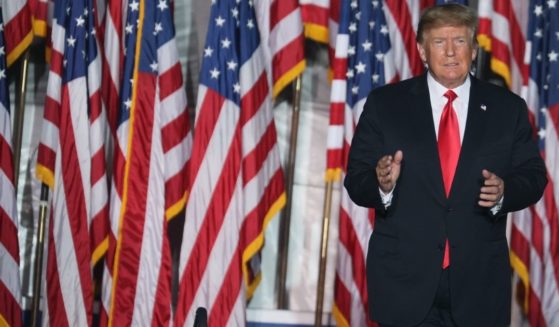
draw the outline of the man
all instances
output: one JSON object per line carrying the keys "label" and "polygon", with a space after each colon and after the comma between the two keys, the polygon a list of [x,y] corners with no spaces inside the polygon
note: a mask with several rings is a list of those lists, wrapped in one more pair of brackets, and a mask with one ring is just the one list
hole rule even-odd
{"label": "man", "polygon": [[529,121],[525,101],[505,89],[478,80],[469,74],[477,49],[475,35],[477,16],[469,7],[456,4],[431,7],[422,16],[418,26],[417,45],[420,55],[428,70],[424,75],[374,90],[369,95],[352,142],[345,185],[355,204],[376,209],[375,228],[370,240],[367,258],[367,276],[371,318],[384,326],[507,326],[510,319],[511,288],[510,269],[506,236],[506,213],[528,207],[540,198],[547,183],[545,166],[540,156]]}

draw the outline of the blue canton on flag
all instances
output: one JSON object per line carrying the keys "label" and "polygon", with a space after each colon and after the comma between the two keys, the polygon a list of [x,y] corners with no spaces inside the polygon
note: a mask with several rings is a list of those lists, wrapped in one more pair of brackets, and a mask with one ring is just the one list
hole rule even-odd
{"label": "blue canton on flag", "polygon": [[[365,98],[371,90],[387,83],[385,79],[385,66],[384,62],[386,53],[390,50],[390,41],[388,35],[388,29],[382,6],[382,1],[363,1],[351,0],[349,6],[342,5],[342,12],[340,24],[340,33],[347,33],[349,37],[347,81],[347,103],[352,109],[356,103]],[[345,14],[343,10],[350,10],[349,15]]]}
{"label": "blue canton on flag", "polygon": [[530,79],[535,82],[538,92],[532,95],[537,99],[537,123],[538,133],[540,137],[540,149],[545,152],[545,137],[547,120],[551,119],[558,123],[559,110],[559,7],[556,1],[550,1],[538,0],[531,3],[531,16],[529,21],[528,34],[528,41],[532,45],[527,50],[531,50],[530,59],[531,57]]}

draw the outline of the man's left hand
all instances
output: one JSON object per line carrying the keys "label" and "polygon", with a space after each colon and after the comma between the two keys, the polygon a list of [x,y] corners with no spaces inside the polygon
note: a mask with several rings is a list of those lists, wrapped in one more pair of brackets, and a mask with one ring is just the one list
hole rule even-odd
{"label": "man's left hand", "polygon": [[492,172],[485,169],[482,170],[482,175],[484,179],[484,183],[480,190],[480,194],[478,204],[483,207],[491,208],[495,206],[501,199],[504,193],[504,181],[498,176]]}

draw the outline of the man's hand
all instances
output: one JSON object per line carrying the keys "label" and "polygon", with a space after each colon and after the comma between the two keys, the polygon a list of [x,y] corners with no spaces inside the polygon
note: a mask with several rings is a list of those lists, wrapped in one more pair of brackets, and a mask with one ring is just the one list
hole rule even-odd
{"label": "man's hand", "polygon": [[403,152],[399,149],[394,156],[390,155],[383,156],[378,162],[376,168],[377,179],[379,184],[380,189],[385,193],[392,191],[400,174],[401,168],[401,164],[403,157]]}
{"label": "man's hand", "polygon": [[504,181],[500,177],[489,171],[483,168],[482,173],[484,179],[484,183],[480,190],[480,194],[478,204],[483,207],[492,208],[499,202],[502,197],[504,193]]}

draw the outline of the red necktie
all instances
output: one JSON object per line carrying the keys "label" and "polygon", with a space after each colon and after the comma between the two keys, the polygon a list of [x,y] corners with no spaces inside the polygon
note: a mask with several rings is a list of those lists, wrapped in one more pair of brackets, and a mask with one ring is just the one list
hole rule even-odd
{"label": "red necktie", "polygon": [[[438,148],[446,196],[449,196],[450,191],[456,168],[461,148],[459,127],[456,113],[453,108],[452,103],[457,96],[452,90],[449,90],[443,95],[448,98],[448,101],[444,108],[439,124],[438,141]],[[450,264],[449,253],[449,245],[448,238],[445,242],[444,256],[442,265],[443,269],[447,268]]]}

